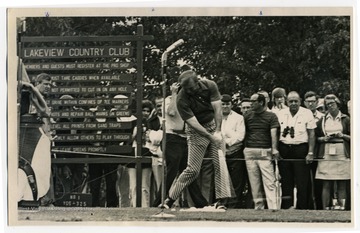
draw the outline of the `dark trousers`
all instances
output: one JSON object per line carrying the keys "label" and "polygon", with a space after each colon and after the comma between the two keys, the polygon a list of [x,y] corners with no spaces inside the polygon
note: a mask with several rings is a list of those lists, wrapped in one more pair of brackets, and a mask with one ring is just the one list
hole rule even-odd
{"label": "dark trousers", "polygon": [[314,190],[311,192],[309,192],[310,197],[309,195],[310,200],[309,207],[311,209],[322,209],[322,180],[318,179],[315,179],[316,171],[318,162],[316,161],[315,161],[310,165],[311,167],[313,184],[310,183],[310,188],[309,186],[310,191],[312,189]]}
{"label": "dark trousers", "polygon": [[[279,170],[281,178],[282,190],[282,208],[287,209],[293,206],[294,194],[293,196],[295,186],[297,189],[297,198],[296,209],[309,209],[309,193],[311,192],[310,185],[310,164],[306,164],[305,159],[308,152],[308,144],[306,143],[301,144],[297,145],[289,145],[279,142],[279,150],[280,154],[283,159],[279,161]],[[291,159],[288,161],[285,159]]]}
{"label": "dark trousers", "polygon": [[[166,134],[166,148],[165,152],[166,164],[166,180],[165,178],[166,188],[165,186],[166,196],[167,196],[171,186],[177,175],[183,171],[187,167],[188,149],[187,142],[186,138],[180,136],[175,134]],[[196,181],[195,181],[188,186],[188,190],[192,200],[193,200],[195,207],[200,208],[208,205],[208,203],[201,193],[199,186]],[[161,204],[161,193],[162,187],[157,194],[153,206],[157,207],[157,206]]]}
{"label": "dark trousers", "polygon": [[346,189],[347,195],[345,207],[346,210],[351,210],[351,180],[347,180],[346,183]]}
{"label": "dark trousers", "polygon": [[246,198],[243,194],[245,190],[246,184],[249,184],[247,170],[246,166],[242,149],[232,154],[228,154],[226,155],[227,161],[226,161],[228,169],[232,182],[236,196],[235,198],[230,198],[232,199],[228,200],[227,206],[230,208],[246,208],[247,204],[244,202],[246,202],[245,198]]}
{"label": "dark trousers", "polygon": [[102,206],[100,203],[100,192],[102,177],[103,176],[105,177],[106,189],[106,207],[118,207],[119,203],[119,200],[116,193],[117,170],[118,164],[89,164],[89,177],[90,181],[89,181],[92,197],[92,206]]}
{"label": "dark trousers", "polygon": [[201,190],[202,195],[204,196],[208,203],[214,203],[215,201],[215,193],[214,172],[214,165],[209,153],[206,153],[203,160],[201,165],[201,169],[199,175],[195,181],[199,186]]}

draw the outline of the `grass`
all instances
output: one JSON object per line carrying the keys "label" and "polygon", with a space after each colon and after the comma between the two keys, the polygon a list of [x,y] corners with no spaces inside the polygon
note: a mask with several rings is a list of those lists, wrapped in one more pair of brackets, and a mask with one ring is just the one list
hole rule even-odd
{"label": "grass", "polygon": [[[277,210],[279,211],[265,210],[235,209],[229,209],[223,212],[192,212],[176,210],[166,210],[162,211],[156,208],[89,208],[51,207],[41,207],[37,210],[18,210],[18,219],[21,224],[31,223],[32,221],[49,222],[112,222],[121,224],[122,221],[132,222],[136,225],[137,221],[146,222],[156,222],[160,221],[173,222],[195,222],[199,221],[232,222],[242,223],[243,222],[262,222],[305,223],[351,223],[351,211],[332,211],[310,210]],[[174,217],[166,217],[168,214]]]}

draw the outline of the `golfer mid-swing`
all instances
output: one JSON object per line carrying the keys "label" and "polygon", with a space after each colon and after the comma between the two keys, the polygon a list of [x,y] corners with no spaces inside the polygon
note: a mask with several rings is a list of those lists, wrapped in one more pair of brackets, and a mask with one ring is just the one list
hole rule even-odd
{"label": "golfer mid-swing", "polygon": [[177,103],[177,107],[180,115],[186,123],[186,132],[188,140],[188,144],[189,150],[187,167],[180,175],[170,190],[169,195],[164,202],[163,208],[170,208],[174,202],[185,188],[196,179],[199,174],[205,153],[208,152],[213,161],[215,176],[215,193],[217,201],[214,206],[218,209],[225,209],[226,199],[234,196],[234,192],[227,168],[223,151],[224,151],[223,141],[221,133],[222,112],[221,97],[217,86],[215,82],[205,79],[198,79],[197,75],[193,70],[189,70],[182,73],[179,77],[179,81],[181,88],[178,94]]}

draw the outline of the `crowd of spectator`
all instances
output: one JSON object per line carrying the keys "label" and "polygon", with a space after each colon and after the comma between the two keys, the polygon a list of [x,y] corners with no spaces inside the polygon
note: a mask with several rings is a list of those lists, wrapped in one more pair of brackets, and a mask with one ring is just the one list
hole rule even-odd
{"label": "crowd of spectator", "polygon": [[[152,163],[142,165],[141,207],[162,206],[162,186],[165,185],[166,203],[169,208],[173,205],[202,208],[215,203],[215,208],[296,209],[329,209],[350,210],[350,180],[351,176],[350,143],[350,107],[348,102],[348,116],[339,110],[342,104],[337,96],[330,94],[320,98],[314,91],[307,91],[302,99],[298,92],[292,90],[287,94],[284,88],[278,87],[271,91],[258,91],[248,98],[236,99],[229,93],[219,93],[215,82],[199,78],[194,71],[186,71],[180,76],[179,83],[171,84],[171,95],[165,99],[161,97],[142,101],[142,125],[140,133],[136,126],[137,116],[125,117],[82,119],[76,121],[112,122],[132,122],[131,141],[125,143],[133,146],[133,151],[127,156],[136,156],[138,134],[141,134],[142,156],[152,157]],[[54,190],[61,184],[62,192],[85,192],[92,193],[92,206],[120,207],[125,192],[129,199],[129,206],[136,207],[136,172],[135,163],[121,164],[102,163],[98,164],[85,164],[69,164],[53,166],[51,184],[48,194],[43,197],[44,205],[55,204]],[[58,134],[79,134],[74,130],[60,129],[48,136],[51,140]],[[124,142],[91,142],[95,146],[124,145]],[[53,122],[71,122],[75,119],[48,119],[43,122],[46,127]],[[197,98],[198,109],[194,110],[194,105],[181,90],[194,92],[186,94]],[[118,180],[126,178],[123,172],[127,173],[127,192],[120,191],[124,188]],[[119,133],[119,130],[106,129],[96,131],[97,134]],[[41,93],[45,93],[50,80],[46,80],[46,84],[37,87]],[[114,112],[124,110],[124,106],[113,106],[109,111]],[[166,151],[163,155],[161,144],[165,134]],[[81,111],[81,108],[63,107],[67,111]],[[106,98],[129,98],[124,95],[108,96]],[[162,165],[165,170],[165,183],[162,183]],[[219,150],[223,152],[227,163],[223,163]],[[72,99],[71,95],[63,95],[59,99]],[[92,111],[101,111],[102,106],[95,106]],[[193,122],[194,115],[198,122]],[[161,118],[165,117],[164,126]],[[164,155],[167,163],[163,164]],[[58,142],[56,146],[62,145]]]}

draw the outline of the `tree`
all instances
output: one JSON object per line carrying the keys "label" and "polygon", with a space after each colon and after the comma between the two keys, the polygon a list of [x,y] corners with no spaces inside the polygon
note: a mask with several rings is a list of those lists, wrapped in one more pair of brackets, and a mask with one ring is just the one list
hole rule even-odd
{"label": "tree", "polygon": [[178,23],[167,30],[169,35],[173,35],[173,41],[176,35],[183,35],[186,43],[181,49],[180,56],[197,68],[200,74],[216,80],[222,92],[231,93],[239,91],[248,96],[259,88],[270,91],[277,86],[283,86],[287,91],[296,90],[302,95],[308,90],[313,90],[322,95],[327,94],[323,86],[331,82],[332,92],[340,96],[344,99],[348,98],[350,88],[350,17],[313,17],[185,17]]}
{"label": "tree", "polygon": [[60,18],[27,18],[28,29],[26,34],[30,36],[49,35],[118,35],[135,34],[137,24],[144,24],[144,35],[154,35],[155,40],[145,44],[144,55],[145,62],[144,71],[144,82],[153,86],[146,86],[144,96],[161,94],[160,81],[161,55],[170,44],[181,38],[185,40],[185,44],[169,55],[169,67],[176,66],[177,61],[181,60],[195,67],[200,75],[216,81],[222,93],[239,93],[248,96],[259,89],[263,89],[269,91],[278,86],[284,87],[287,91],[296,90],[302,95],[309,90],[315,91],[322,96],[330,92],[336,94],[344,101],[348,100],[350,95],[350,16],[308,16],[304,17],[82,17]]}

